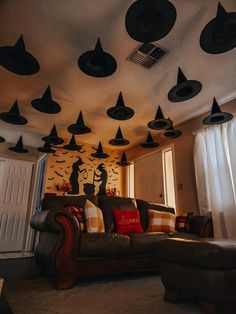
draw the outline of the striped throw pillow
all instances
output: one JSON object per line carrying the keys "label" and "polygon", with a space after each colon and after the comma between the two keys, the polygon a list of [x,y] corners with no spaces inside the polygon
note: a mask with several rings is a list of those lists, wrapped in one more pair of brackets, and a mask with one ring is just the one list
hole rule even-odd
{"label": "striped throw pillow", "polygon": [[180,232],[184,232],[189,233],[190,231],[190,221],[193,215],[193,213],[186,213],[188,214],[184,214],[176,217],[176,225],[175,227],[176,231]]}
{"label": "striped throw pillow", "polygon": [[147,231],[150,232],[162,232],[169,233],[175,231],[175,227],[176,217],[175,215],[171,213],[158,211],[150,209],[148,209],[148,227]]}
{"label": "striped throw pillow", "polygon": [[77,222],[79,226],[81,231],[84,232],[85,232],[84,214],[84,210],[81,208],[74,206],[68,205],[70,206],[66,206],[66,210],[70,212],[75,217]]}
{"label": "striped throw pillow", "polygon": [[105,232],[103,217],[103,215],[101,209],[88,200],[87,200],[85,204],[84,210],[86,223],[86,228],[88,233],[100,233]]}

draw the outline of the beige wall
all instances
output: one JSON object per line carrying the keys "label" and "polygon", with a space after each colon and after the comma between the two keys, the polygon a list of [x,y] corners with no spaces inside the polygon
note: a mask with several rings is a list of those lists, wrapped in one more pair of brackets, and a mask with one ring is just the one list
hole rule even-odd
{"label": "beige wall", "polygon": [[[176,179],[177,197],[177,213],[183,213],[191,211],[197,213],[199,212],[195,180],[194,167],[193,151],[194,147],[194,137],[193,132],[199,130],[203,128],[202,119],[210,113],[205,113],[207,114],[202,115],[178,125],[177,129],[181,130],[184,134],[182,136],[174,140],[167,140],[159,138],[157,139],[161,145],[158,149],[165,146],[170,144],[174,144],[175,158]],[[127,151],[127,156],[128,160],[133,160],[138,157],[142,155],[146,154],[150,152],[150,150],[145,149],[140,146],[136,146]],[[235,99],[221,106],[222,111],[228,111],[236,115],[236,99]],[[158,134],[158,131],[153,131],[152,133],[154,136]]]}

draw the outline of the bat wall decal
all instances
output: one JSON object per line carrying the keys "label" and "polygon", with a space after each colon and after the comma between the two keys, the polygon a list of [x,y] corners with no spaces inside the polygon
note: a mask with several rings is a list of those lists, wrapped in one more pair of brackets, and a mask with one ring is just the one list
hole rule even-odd
{"label": "bat wall decal", "polygon": [[55,179],[55,177],[51,177],[53,178],[48,178],[49,181],[50,179],[50,181]]}
{"label": "bat wall decal", "polygon": [[116,172],[113,168],[112,171],[114,174],[118,174],[120,173]]}
{"label": "bat wall decal", "polygon": [[61,177],[65,177],[56,171],[53,171],[56,172],[54,173]]}
{"label": "bat wall decal", "polygon": [[61,161],[56,161],[56,163],[65,163],[67,161],[63,160]]}

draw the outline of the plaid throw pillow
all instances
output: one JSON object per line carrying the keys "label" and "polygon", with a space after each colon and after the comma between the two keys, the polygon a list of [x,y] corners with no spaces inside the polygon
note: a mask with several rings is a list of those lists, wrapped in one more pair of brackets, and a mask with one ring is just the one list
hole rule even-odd
{"label": "plaid throw pillow", "polygon": [[100,233],[105,232],[103,217],[102,212],[100,208],[95,206],[93,203],[88,200],[87,200],[85,204],[84,210],[85,214],[86,226],[88,234],[89,233],[93,233],[100,232]]}
{"label": "plaid throw pillow", "polygon": [[193,215],[193,213],[186,213],[188,214],[184,214],[176,217],[176,225],[175,227],[176,231],[181,232],[189,233],[190,231],[190,222],[191,218]]}
{"label": "plaid throw pillow", "polygon": [[162,212],[150,209],[148,209],[148,227],[147,231],[150,232],[162,232],[169,233],[175,231],[175,225],[176,217],[174,214],[166,212]]}
{"label": "plaid throw pillow", "polygon": [[84,210],[82,208],[78,208],[74,206],[66,206],[66,210],[70,212],[72,214],[73,214],[76,219],[77,222],[80,227],[80,230],[83,232],[85,232],[85,228],[84,215]]}

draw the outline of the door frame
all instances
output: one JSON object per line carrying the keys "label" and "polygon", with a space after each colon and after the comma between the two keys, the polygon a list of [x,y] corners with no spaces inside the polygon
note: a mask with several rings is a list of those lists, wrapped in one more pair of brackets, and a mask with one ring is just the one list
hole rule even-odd
{"label": "door frame", "polygon": [[[132,160],[132,161],[134,164],[136,160],[139,160],[156,153],[161,152],[162,152],[162,159],[163,157],[163,151],[168,150],[166,149],[171,148],[173,153],[173,164],[174,180],[175,196],[176,206],[175,211],[177,212],[178,205],[178,201],[177,184],[176,172],[175,157],[175,148],[174,143],[170,143],[170,144],[165,145],[143,155],[137,157]],[[166,189],[165,182],[163,182],[164,189],[164,193],[165,197],[164,196],[165,202],[166,205]],[[163,181],[165,176],[163,172]],[[135,170],[134,172],[134,178],[135,176]],[[164,169],[161,170],[164,172]]]}

